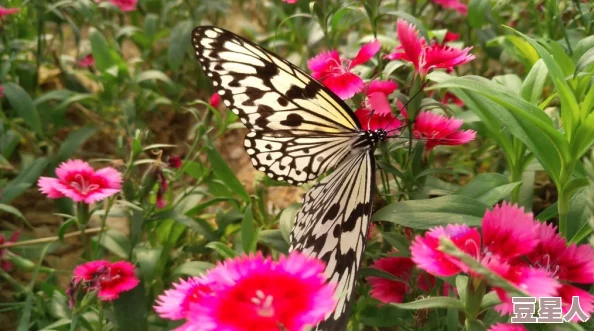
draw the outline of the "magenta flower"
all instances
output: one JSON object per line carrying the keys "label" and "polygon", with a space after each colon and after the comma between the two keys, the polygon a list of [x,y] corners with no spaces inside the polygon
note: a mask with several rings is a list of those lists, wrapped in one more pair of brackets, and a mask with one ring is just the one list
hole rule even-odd
{"label": "magenta flower", "polygon": [[5,16],[11,15],[19,12],[21,10],[18,8],[7,8],[0,6],[0,20]]}
{"label": "magenta flower", "polygon": [[[413,279],[413,269],[415,265],[412,259],[404,257],[387,257],[375,261],[371,267],[379,269],[389,273],[402,280],[402,282],[380,277],[370,276],[366,278],[367,282],[371,285],[371,289],[370,293],[372,297],[384,303],[402,303],[407,293],[410,293],[410,284]],[[432,275],[420,274],[416,278],[415,287],[428,293],[435,284],[435,279]]]}
{"label": "magenta flower", "polygon": [[[11,270],[12,269],[13,265],[11,261],[7,260],[5,256],[7,252],[6,248],[2,249],[0,249],[0,269],[1,269],[7,272]],[[0,235],[0,245],[9,244],[18,241],[20,234],[19,232],[13,232],[9,239],[8,240],[2,235]]]}
{"label": "magenta flower", "polygon": [[529,331],[523,325],[519,324],[509,324],[511,323],[503,324],[499,323],[499,324],[492,325],[487,331]]}
{"label": "magenta flower", "polygon": [[211,287],[212,285],[205,278],[193,277],[186,281],[182,280],[178,283],[173,284],[174,288],[166,291],[158,297],[155,307],[155,311],[163,318],[173,320],[179,320],[188,318],[188,314],[191,305],[198,304],[203,297],[214,294]]}
{"label": "magenta flower", "polygon": [[[452,224],[445,227],[436,227],[427,232],[424,237],[418,236],[411,245],[411,253],[413,261],[421,268],[432,274],[440,276],[451,276],[463,272],[479,277],[467,266],[456,258],[440,251],[438,247],[440,238],[447,237],[460,249],[480,262],[482,265],[535,297],[552,296],[560,285],[545,272],[525,267],[523,268],[514,267],[510,264],[511,260],[530,253],[538,244],[537,226],[534,221],[531,213],[524,213],[522,208],[504,203],[500,206],[496,206],[492,211],[486,211],[482,224],[482,237],[476,229],[472,229],[465,225]],[[503,290],[495,288],[500,296],[504,294]]]}
{"label": "magenta flower", "polygon": [[[572,283],[587,284],[594,284],[594,249],[589,245],[580,245],[572,244],[568,246],[566,240],[556,233],[556,227],[545,223],[536,222],[539,244],[524,258],[515,259],[515,268],[531,268],[536,272],[545,272],[561,283],[556,295],[562,298],[562,306],[564,314],[568,312],[571,306],[573,296],[579,296],[580,305],[584,312],[589,315],[594,312],[594,296],[588,292],[572,285]],[[512,308],[511,300],[500,294],[503,304],[497,307],[500,312],[507,313],[511,312]]]}
{"label": "magenta flower", "polygon": [[465,16],[467,15],[468,9],[467,5],[457,0],[433,0],[434,3],[438,4],[444,8],[449,9],[455,10],[457,12]]}
{"label": "magenta flower", "polygon": [[355,115],[359,120],[363,127],[369,130],[383,129],[387,131],[396,130],[402,126],[401,121],[394,117],[388,98],[388,96],[398,88],[398,84],[395,82],[390,80],[384,81],[377,80],[369,83],[367,87],[366,95],[366,99],[363,107],[355,111]]}
{"label": "magenta flower", "polygon": [[76,267],[73,273],[74,279],[82,281],[83,286],[88,290],[97,290],[99,299],[106,301],[117,299],[122,292],[130,291],[138,285],[139,281],[135,273],[135,266],[126,261],[119,261],[114,263],[104,260],[97,260],[82,264]]}
{"label": "magenta flower", "polygon": [[[309,258],[297,252],[293,252],[287,257],[281,257],[278,262],[260,255],[240,257],[220,264],[205,275],[204,281],[212,285],[212,295],[203,295],[199,300],[199,304],[191,304],[187,313],[187,323],[176,330],[181,331],[199,330],[204,331],[214,330],[229,331],[255,330],[268,331],[277,331],[281,325],[283,329],[301,331],[308,325],[312,326],[323,320],[325,316],[335,308],[334,285],[327,283],[324,273],[325,266],[320,260]],[[239,314],[229,314],[229,311],[242,312]]]}
{"label": "magenta flower", "polygon": [[1,84],[0,87],[0,99],[4,97],[4,96],[3,92],[4,88]]}
{"label": "magenta flower", "polygon": [[168,189],[168,184],[167,179],[165,175],[161,169],[159,168],[157,172],[158,188],[156,196],[156,206],[160,209],[164,208],[166,206],[167,202],[165,198],[165,195]]}
{"label": "magenta flower", "polygon": [[95,62],[94,58],[92,54],[89,54],[87,55],[78,61],[78,63],[79,67],[86,68],[95,66]]}
{"label": "magenta flower", "polygon": [[413,137],[417,139],[422,139],[426,141],[425,149],[428,151],[439,145],[459,145],[467,143],[475,139],[476,135],[476,131],[472,130],[459,130],[463,123],[463,120],[449,118],[428,111],[419,113],[413,125]]}
{"label": "magenta flower", "polygon": [[219,94],[217,93],[213,93],[210,98],[209,100],[209,104],[214,108],[218,108],[218,107],[221,103],[221,98]]}
{"label": "magenta flower", "polygon": [[297,3],[298,0],[283,0],[283,2],[290,4],[294,4]]}
{"label": "magenta flower", "polygon": [[444,44],[450,42],[456,41],[459,40],[460,36],[460,34],[447,31],[445,35],[442,43]]}
{"label": "magenta flower", "polygon": [[61,164],[56,170],[56,174],[58,178],[44,177],[39,177],[38,184],[41,192],[51,199],[67,197],[76,202],[83,202],[89,204],[102,200],[115,194],[120,192],[122,179],[121,174],[114,168],[108,167],[95,171],[88,163],[81,160],[69,160]]}
{"label": "magenta flower", "polygon": [[312,76],[320,81],[342,99],[348,99],[363,90],[364,86],[363,80],[358,76],[352,72],[353,68],[370,60],[380,49],[380,45],[379,41],[375,40],[364,45],[352,61],[347,59],[342,59],[336,50],[325,52],[318,55],[308,61],[308,67],[312,72]]}
{"label": "magenta flower", "polygon": [[110,2],[116,6],[121,10],[124,12],[128,12],[133,11],[137,8],[136,7],[138,0],[110,0]]}
{"label": "magenta flower", "polygon": [[472,47],[468,47],[464,49],[457,49],[446,45],[435,43],[428,45],[425,39],[419,36],[418,30],[411,24],[400,18],[397,22],[397,33],[401,45],[394,52],[385,57],[390,60],[404,60],[412,63],[419,74],[426,75],[431,69],[449,69],[455,66],[467,63],[475,58],[474,55],[468,54]]}
{"label": "magenta flower", "polygon": [[182,161],[179,155],[172,155],[168,158],[167,162],[169,167],[173,168],[178,169],[182,167]]}

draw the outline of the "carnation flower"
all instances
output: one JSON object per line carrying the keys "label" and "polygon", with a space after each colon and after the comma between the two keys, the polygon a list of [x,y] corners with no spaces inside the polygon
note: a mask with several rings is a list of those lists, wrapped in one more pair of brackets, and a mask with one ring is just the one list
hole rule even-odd
{"label": "carnation flower", "polygon": [[[181,331],[207,331],[211,330],[232,331],[254,330],[269,331],[277,331],[281,329],[296,331],[304,330],[305,326],[313,326],[320,322],[335,308],[334,285],[327,283],[324,272],[325,266],[320,260],[310,258],[298,252],[293,252],[287,257],[282,256],[278,262],[260,255],[245,256],[226,261],[209,270],[205,276],[182,283],[160,297],[157,303],[159,314],[166,318],[176,319],[185,317],[187,322],[176,330]],[[191,303],[184,305],[189,299],[189,294],[198,292]],[[241,313],[230,315],[229,311]]]}
{"label": "carnation flower", "polygon": [[458,119],[449,118],[427,111],[420,113],[415,120],[412,133],[414,138],[418,139],[422,139],[426,141],[425,147],[428,151],[439,145],[459,145],[467,143],[475,139],[476,135],[476,131],[472,130],[459,130],[463,123],[463,121]]}
{"label": "carnation flower", "polygon": [[363,80],[358,76],[352,72],[353,68],[368,61],[379,51],[380,47],[379,41],[375,40],[364,45],[352,61],[347,59],[342,59],[336,50],[325,52],[318,55],[308,61],[308,67],[312,72],[312,76],[320,81],[342,99],[349,99],[357,93],[361,92],[365,86]]}
{"label": "carnation flower", "polygon": [[389,103],[388,96],[398,88],[398,84],[396,82],[389,80],[384,81],[376,80],[368,83],[366,94],[366,100],[363,107],[355,111],[355,115],[359,120],[363,128],[370,130],[382,129],[387,131],[396,130],[402,126],[401,121],[394,117]]}
{"label": "carnation flower", "polygon": [[95,171],[88,163],[81,160],[69,160],[61,164],[56,170],[57,178],[47,177],[39,177],[38,184],[41,192],[51,199],[67,197],[76,202],[82,202],[89,204],[102,200],[115,194],[120,192],[122,179],[121,174],[114,168],[108,167]]}
{"label": "carnation flower", "polygon": [[[525,267],[515,267],[510,263],[515,259],[530,253],[538,244],[538,237],[537,226],[534,221],[531,213],[524,213],[523,209],[503,202],[502,206],[497,206],[491,211],[486,211],[482,224],[482,237],[476,229],[463,225],[454,224],[443,227],[437,227],[430,230],[423,236],[416,237],[411,246],[411,253],[413,261],[421,268],[432,274],[447,277],[463,272],[479,277],[473,270],[455,257],[449,255],[439,250],[440,238],[448,238],[461,250],[473,257],[488,269],[535,297],[553,296],[557,291],[559,284],[546,272]],[[501,297],[507,294],[501,289],[494,288]]]}
{"label": "carnation flower", "polygon": [[182,164],[182,161],[179,155],[172,155],[168,158],[167,162],[169,167],[177,169],[181,168]]}
{"label": "carnation flower", "polygon": [[400,59],[410,62],[414,65],[416,71],[422,75],[426,75],[430,70],[439,68],[448,69],[467,63],[475,58],[474,55],[468,54],[472,47],[468,47],[464,49],[458,49],[442,44],[435,43],[428,44],[424,38],[420,37],[417,29],[411,24],[400,18],[397,22],[397,33],[401,45],[397,48],[395,52],[386,56],[387,59],[394,60]]}
{"label": "carnation flower", "polygon": [[221,98],[219,94],[217,93],[213,93],[215,94],[212,94],[209,100],[209,103],[213,108],[217,108],[220,104],[221,102]]}
{"label": "carnation flower", "polygon": [[121,293],[131,290],[139,284],[138,278],[136,277],[134,265],[126,261],[119,261],[114,263],[104,260],[96,260],[77,266],[73,272],[74,280],[81,281],[83,286],[88,290],[97,290],[99,299],[106,301],[117,299]]}
{"label": "carnation flower", "polygon": [[116,6],[121,10],[125,12],[128,12],[133,11],[136,9],[136,5],[138,1],[139,0],[110,0],[110,2]]}
{"label": "carnation flower", "polygon": [[95,65],[95,61],[93,55],[91,54],[89,54],[87,55],[78,61],[78,65],[83,68],[93,67]]}
{"label": "carnation flower", "polygon": [[7,8],[0,6],[0,19],[1,19],[5,16],[11,15],[16,13],[20,11],[20,9],[18,8]]}
{"label": "carnation flower", "polygon": [[508,324],[510,323],[504,324],[499,323],[494,325],[493,325],[486,331],[529,331],[523,325],[519,324]]}
{"label": "carnation flower", "polygon": [[[374,276],[370,276],[366,278],[367,282],[371,285],[371,296],[384,303],[402,303],[405,297],[410,291],[410,284],[413,279],[413,269],[415,265],[412,259],[404,257],[387,257],[375,261],[371,267],[382,270],[397,277],[400,281]],[[416,287],[428,293],[435,283],[435,277],[425,274],[419,274],[416,278]]]}
{"label": "carnation flower", "polygon": [[[11,270],[13,266],[12,262],[8,260],[7,260],[5,256],[8,252],[6,248],[2,249],[0,249],[0,269],[1,269],[7,272]],[[11,236],[7,239],[2,235],[0,233],[0,245],[9,244],[18,241],[20,234],[19,232],[13,232]]]}
{"label": "carnation flower", "polygon": [[468,9],[467,5],[457,0],[433,0],[434,3],[438,4],[444,8],[449,9],[455,10],[457,12],[465,16],[467,15]]}

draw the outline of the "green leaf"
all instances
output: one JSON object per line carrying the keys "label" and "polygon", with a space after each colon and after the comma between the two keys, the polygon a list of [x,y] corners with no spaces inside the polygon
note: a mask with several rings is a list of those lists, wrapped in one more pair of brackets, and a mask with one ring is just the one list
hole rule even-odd
{"label": "green leaf", "polygon": [[[110,251],[112,253],[123,259],[127,259],[130,251],[130,242],[127,236],[118,231],[114,229],[111,229],[103,233],[100,244]],[[98,240],[95,236],[92,241],[96,241]]]}
{"label": "green leaf", "polygon": [[0,203],[0,211],[11,214],[21,219],[25,220],[25,218],[23,214],[16,208],[12,206],[6,204]]}
{"label": "green leaf", "polygon": [[[594,113],[590,113],[581,124],[577,130],[575,134],[574,138],[571,143],[571,153],[574,158],[577,159],[581,158],[590,148],[594,142]],[[591,87],[592,91],[594,91],[594,87]],[[592,95],[594,96],[594,92]]]}
{"label": "green leaf", "polygon": [[155,280],[157,275],[156,272],[158,263],[163,252],[163,247],[159,247],[153,248],[145,246],[140,245],[134,248],[134,252],[136,256],[136,260],[138,263],[140,271],[143,281],[147,284],[152,284]]}
{"label": "green leaf", "polygon": [[405,12],[401,11],[390,11],[385,13],[384,13],[380,16],[387,15],[394,16],[400,18],[401,18],[416,26],[416,27],[424,38],[428,41],[429,40],[430,40],[429,36],[428,31],[422,23],[415,17]]}
{"label": "green leaf", "polygon": [[121,293],[118,299],[113,300],[113,311],[115,315],[116,329],[120,330],[139,331],[148,330],[147,324],[150,305],[148,303],[148,299],[145,293],[144,284],[141,282],[132,290]]}
{"label": "green leaf", "polygon": [[72,156],[84,143],[87,139],[91,137],[97,130],[97,128],[88,126],[79,129],[70,133],[66,139],[62,143],[58,152],[57,158],[57,162],[61,162],[66,160]]}
{"label": "green leaf", "polygon": [[[553,56],[533,39],[509,27],[505,27],[520,36],[533,46],[543,60],[548,69],[548,72],[556,88],[561,101],[561,105],[563,116],[563,126],[568,140],[572,142],[573,135],[579,121],[580,115],[580,110],[576,99],[566,80],[566,76],[558,63]],[[585,119],[585,114],[582,115]]]}
{"label": "green leaf", "polygon": [[89,38],[91,45],[93,57],[95,61],[95,67],[100,71],[104,73],[109,73],[110,75],[114,75],[112,71],[114,67],[116,69],[115,76],[116,76],[121,72],[127,73],[127,64],[119,53],[109,44],[98,30],[90,28]]}
{"label": "green leaf", "polygon": [[483,216],[488,207],[488,205],[474,199],[459,195],[451,195],[432,199],[412,200],[393,203],[381,209],[374,214],[372,218],[373,221],[388,221],[399,225],[416,229],[428,229],[435,226],[457,223],[464,224],[471,226],[480,226],[482,221]]}
{"label": "green leaf", "polygon": [[172,30],[170,36],[168,44],[168,64],[170,68],[174,71],[178,71],[180,66],[183,61],[186,54],[191,44],[190,41],[192,31],[194,24],[191,20],[187,20],[178,23]]}
{"label": "green leaf", "polygon": [[249,204],[246,209],[241,226],[241,231],[242,245],[243,251],[247,254],[255,251],[256,241],[255,242],[256,234],[255,236],[256,231],[255,227],[252,213],[251,204]]}
{"label": "green leaf", "polygon": [[212,249],[218,253],[224,258],[233,258],[237,255],[235,251],[222,242],[215,241],[207,244],[206,247]]}
{"label": "green leaf", "polygon": [[385,328],[394,326],[398,325],[402,323],[402,319],[408,317],[408,312],[390,305],[384,305],[380,306],[367,304],[361,311],[357,313],[357,319],[362,323],[368,326],[376,327],[381,328]]}
{"label": "green leaf", "polygon": [[0,202],[5,203],[9,203],[15,198],[19,196],[27,189],[36,183],[39,177],[48,164],[48,158],[38,158],[32,162],[29,166],[19,173],[20,174],[10,182],[2,189],[2,193],[0,197]]}
{"label": "green leaf", "polygon": [[182,170],[186,173],[191,176],[195,179],[200,181],[204,179],[204,178],[208,173],[209,170],[204,164],[195,162],[196,161],[187,161],[183,163]]}
{"label": "green leaf", "polygon": [[24,119],[25,123],[35,131],[38,135],[43,136],[43,131],[41,119],[30,95],[19,85],[12,83],[6,83],[2,85],[4,89],[3,92],[4,96],[8,101],[12,108],[17,114],[20,117]]}
{"label": "green leaf", "polygon": [[196,276],[200,276],[206,271],[214,267],[214,264],[202,261],[191,261],[184,263],[173,270],[172,275],[177,276],[181,275]]}
{"label": "green leaf", "polygon": [[488,13],[490,9],[490,5],[489,0],[471,0],[468,6],[468,13],[467,17],[470,26],[476,29],[481,28],[484,22],[485,17]]}
{"label": "green leaf", "polygon": [[408,282],[397,277],[390,273],[380,269],[369,267],[367,268],[363,268],[361,269],[359,277],[361,278],[374,277],[378,277],[390,280],[407,284]]}
{"label": "green leaf", "polygon": [[290,236],[296,216],[302,205],[301,203],[293,203],[283,210],[280,216],[279,221],[279,227],[284,240],[289,243]]}
{"label": "green leaf", "polygon": [[76,224],[77,224],[77,220],[74,218],[70,218],[72,219],[69,219],[62,224],[60,226],[58,230],[58,237],[61,242],[65,241],[64,240],[64,235],[67,229]]}
{"label": "green leaf", "polygon": [[537,104],[540,102],[548,73],[548,70],[545,65],[542,59],[539,59],[534,65],[523,82],[521,87],[520,94],[524,100],[528,101],[532,104]]}
{"label": "green leaf", "polygon": [[200,222],[200,220],[191,218],[175,210],[167,212],[161,213],[154,215],[155,219],[165,219],[169,218],[181,224],[182,224],[207,238],[210,241],[217,240],[218,238],[214,232],[211,225],[205,222],[205,223]]}
{"label": "green leaf", "polygon": [[[30,281],[27,287],[27,297],[25,301],[25,306],[21,314],[21,318],[18,326],[17,331],[25,331],[30,330],[32,313],[33,305],[33,299],[37,292],[33,290],[38,277],[41,266],[41,262],[40,261],[34,271]],[[38,260],[43,261],[48,251],[50,244],[45,245],[41,252],[40,256]]]}
{"label": "green leaf", "polygon": [[158,80],[170,85],[173,85],[173,83],[169,77],[164,73],[162,71],[156,70],[148,70],[146,71],[141,72],[135,77],[134,81],[138,84],[145,81],[150,80]]}
{"label": "green leaf", "polygon": [[220,154],[215,148],[211,146],[207,152],[209,161],[211,165],[214,172],[219,179],[225,183],[225,185],[246,202],[250,201],[249,195],[245,188],[237,178],[234,173],[224,160]]}
{"label": "green leaf", "polygon": [[466,185],[453,194],[461,195],[478,200],[489,206],[491,206],[508,196],[517,186],[521,184],[520,182],[512,183],[510,184],[506,176],[495,173],[484,173],[476,176]]}
{"label": "green leaf", "polygon": [[464,304],[461,300],[450,297],[431,297],[405,303],[392,303],[388,305],[394,306],[401,309],[410,309],[415,310],[437,308],[452,308],[462,310],[464,309]]}
{"label": "green leaf", "polygon": [[289,246],[288,242],[284,240],[280,230],[275,229],[273,230],[264,230],[260,231],[258,237],[258,241],[282,253],[288,253]]}

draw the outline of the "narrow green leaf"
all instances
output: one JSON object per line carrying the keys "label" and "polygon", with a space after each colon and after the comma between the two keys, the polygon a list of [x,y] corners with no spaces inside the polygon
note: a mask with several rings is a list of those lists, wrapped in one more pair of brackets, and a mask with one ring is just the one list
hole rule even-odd
{"label": "narrow green leaf", "polygon": [[18,176],[11,181],[2,189],[2,193],[0,197],[0,202],[5,203],[9,203],[15,198],[21,195],[27,189],[36,183],[39,177],[48,164],[48,158],[38,158],[30,164],[24,170],[20,172]]}
{"label": "narrow green leaf", "polygon": [[252,212],[252,207],[250,203],[246,208],[246,210],[242,221],[241,228],[242,247],[244,252],[247,254],[255,250],[255,238],[256,238],[255,234],[256,230],[254,224]]}
{"label": "narrow green leaf", "polygon": [[289,242],[285,241],[282,235],[280,230],[276,229],[272,230],[263,230],[259,232],[258,237],[258,241],[282,253],[287,253],[289,248]]}
{"label": "narrow green leaf", "polygon": [[388,305],[394,306],[401,309],[410,309],[415,310],[437,308],[452,308],[460,310],[464,310],[464,303],[458,299],[450,297],[431,297],[405,303],[392,303]]}
{"label": "narrow green leaf", "polygon": [[209,161],[216,176],[228,187],[244,201],[249,202],[250,200],[249,195],[245,188],[237,178],[234,173],[224,160],[220,154],[215,148],[211,146],[207,152]]}
{"label": "narrow green leaf", "polygon": [[77,220],[73,218],[66,220],[65,222],[61,224],[58,230],[58,234],[59,240],[63,242],[64,240],[64,235],[66,231],[67,230],[72,226],[76,224],[77,224]]}
{"label": "narrow green leaf", "polygon": [[2,85],[3,87],[3,93],[8,102],[19,117],[23,118],[26,124],[34,130],[38,135],[43,136],[43,131],[41,119],[30,95],[19,85],[12,83],[6,83]]}
{"label": "narrow green leaf", "polygon": [[148,319],[149,310],[151,306],[145,293],[144,284],[141,282],[132,290],[121,293],[118,299],[113,300],[113,311],[115,315],[116,329],[120,330],[135,331],[142,331],[148,329],[147,323]]}
{"label": "narrow green leaf", "polygon": [[471,0],[468,6],[468,16],[467,14],[468,21],[471,27],[478,29],[482,27],[485,17],[488,13],[490,9],[490,4],[489,0]]}
{"label": "narrow green leaf", "polygon": [[289,242],[290,233],[291,233],[296,215],[300,209],[302,205],[301,203],[293,203],[283,210],[280,216],[279,221],[279,227],[284,240]]}
{"label": "narrow green leaf", "polygon": [[187,20],[178,23],[172,30],[170,36],[168,44],[168,64],[170,68],[174,71],[180,70],[179,68],[191,44],[190,42],[191,34],[194,24],[191,20]]}
{"label": "narrow green leaf", "polygon": [[135,83],[139,84],[140,83],[149,80],[155,80],[163,82],[170,85],[173,85],[173,83],[169,77],[164,73],[162,71],[156,70],[149,70],[141,72],[134,79]]}
{"label": "narrow green leaf", "polygon": [[388,272],[380,269],[370,267],[368,268],[363,268],[361,269],[359,277],[361,278],[374,277],[378,277],[406,284],[408,284],[408,282],[399,278]]}
{"label": "narrow green leaf", "polygon": [[12,206],[6,204],[0,203],[0,211],[3,212],[11,214],[21,219],[25,220],[25,218],[23,214],[16,208]]}
{"label": "narrow green leaf", "polygon": [[508,196],[521,182],[512,183],[510,184],[506,176],[495,173],[484,173],[476,176],[466,185],[454,193],[454,194],[466,196],[480,201],[489,206],[491,206]]}
{"label": "narrow green leaf", "polygon": [[[118,231],[114,229],[110,229],[104,233],[101,239],[101,245],[108,249],[112,253],[123,259],[127,259],[130,251],[130,242],[127,236]],[[92,241],[97,241],[96,236]]]}
{"label": "narrow green leaf", "polygon": [[211,242],[206,245],[207,248],[211,248],[212,249],[218,253],[224,258],[233,258],[237,255],[236,252],[225,244],[221,242],[215,241],[216,242]]}
{"label": "narrow green leaf", "polygon": [[451,224],[455,223],[466,224],[470,226],[480,226],[482,221],[483,215],[489,206],[479,201],[465,196],[457,195],[451,195],[432,199],[412,200],[393,203],[377,211],[372,217],[373,221],[388,221],[403,226],[410,227],[416,229],[428,229],[435,226]]}
{"label": "narrow green leaf", "polygon": [[70,133],[66,139],[62,143],[58,152],[57,159],[58,163],[64,161],[71,157],[85,142],[89,138],[97,131],[97,128],[88,126],[79,129]]}
{"label": "narrow green leaf", "polygon": [[214,267],[214,264],[202,261],[191,261],[184,263],[173,270],[172,275],[177,276],[182,275],[195,276],[199,276],[209,269]]}
{"label": "narrow green leaf", "polygon": [[119,72],[127,71],[127,64],[119,53],[109,44],[98,30],[91,28],[89,34],[89,38],[91,45],[93,57],[95,61],[95,65],[98,70],[104,73],[108,73],[115,68],[115,76],[117,76]]}
{"label": "narrow green leaf", "polygon": [[537,104],[540,102],[545,84],[548,74],[548,70],[545,65],[542,59],[539,59],[534,65],[523,82],[521,87],[520,94],[524,100],[528,101],[532,104]]}

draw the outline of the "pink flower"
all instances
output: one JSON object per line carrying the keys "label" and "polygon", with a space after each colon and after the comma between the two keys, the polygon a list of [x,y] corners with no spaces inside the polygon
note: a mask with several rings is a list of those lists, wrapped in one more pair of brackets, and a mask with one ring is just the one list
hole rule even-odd
{"label": "pink flower", "polygon": [[177,169],[181,168],[182,164],[182,161],[179,155],[171,155],[168,160],[167,162],[169,167]]}
{"label": "pink flower", "polygon": [[4,88],[1,84],[0,87],[0,99],[4,97],[4,96],[3,92]]}
{"label": "pink flower", "polygon": [[158,188],[156,196],[156,206],[160,209],[164,208],[166,206],[167,202],[165,199],[165,195],[168,189],[168,184],[167,179],[164,173],[163,173],[162,169],[159,168],[156,175],[158,179]]}
{"label": "pink flower", "polygon": [[[370,293],[372,297],[384,303],[398,303],[403,302],[406,294],[410,293],[410,287],[409,285],[413,278],[413,269],[415,265],[411,258],[401,257],[387,257],[375,261],[371,267],[379,269],[391,274],[403,281],[397,281],[381,277],[371,276],[365,278],[372,288]],[[428,293],[435,283],[435,277],[425,274],[418,274],[416,281],[416,287]]]}
{"label": "pink flower", "polygon": [[[474,258],[487,268],[535,297],[551,296],[555,294],[559,285],[554,279],[550,278],[548,272],[543,272],[525,267],[523,268],[514,267],[509,263],[514,259],[529,253],[538,245],[538,238],[537,227],[530,213],[524,213],[522,208],[504,203],[485,213],[482,224],[482,237],[477,230],[464,225],[453,224],[445,227],[434,228],[426,233],[424,237],[416,237],[411,246],[411,253],[413,261],[421,268],[430,273],[440,276],[450,276],[463,272],[479,277],[466,265],[456,258],[438,250],[440,244],[439,240],[443,237],[449,238],[458,248]],[[495,288],[501,297],[506,295],[503,290]]]}
{"label": "pink flower", "polygon": [[155,307],[155,311],[163,318],[173,320],[179,320],[188,318],[188,314],[191,305],[198,304],[203,297],[214,294],[211,287],[212,285],[205,278],[193,277],[186,281],[182,280],[178,283],[173,284],[174,288],[166,291],[158,297]]}
{"label": "pink flower", "polygon": [[[297,252],[293,252],[287,257],[281,257],[278,262],[260,255],[240,257],[220,264],[206,274],[205,278],[215,284],[212,288],[215,295],[203,296],[199,304],[191,305],[187,316],[188,322],[176,330],[186,331],[195,330],[207,331],[211,330],[232,331],[254,330],[269,331],[278,331],[280,325],[287,330],[303,330],[306,325],[312,326],[323,320],[325,316],[335,308],[334,285],[328,284],[324,272],[325,264],[318,260],[309,258]],[[238,314],[229,314],[230,311],[241,312]]]}
{"label": "pink flower", "polygon": [[89,54],[87,55],[81,59],[80,59],[78,63],[79,67],[85,68],[92,67],[95,65],[95,61],[93,55],[91,54]]}
{"label": "pink flower", "polygon": [[444,44],[449,42],[456,41],[458,40],[460,36],[459,34],[448,31],[447,31],[445,35],[442,43],[444,43]]}
{"label": "pink flower", "polygon": [[7,8],[0,6],[0,19],[1,19],[5,16],[11,15],[16,13],[20,11],[20,9],[18,8]]}
{"label": "pink flower", "polygon": [[[590,284],[594,283],[594,249],[589,245],[580,245],[572,244],[568,246],[566,240],[556,233],[556,228],[552,225],[544,223],[536,222],[539,244],[524,258],[517,258],[515,261],[515,268],[531,268],[535,272],[543,272],[548,274],[552,277],[561,282],[561,284],[556,295],[562,297],[562,306],[564,314],[568,312],[571,306],[573,296],[578,296],[580,299],[580,305],[584,312],[590,315],[594,312],[594,296],[588,292],[571,285],[573,283],[586,284]],[[500,294],[503,304],[497,307],[501,312],[508,313],[512,310],[512,302]]]}
{"label": "pink flower", "polygon": [[283,0],[283,2],[290,4],[294,4],[297,3],[298,0]]}
{"label": "pink flower", "polygon": [[115,194],[120,192],[122,179],[121,174],[114,168],[108,167],[95,171],[88,163],[81,160],[69,160],[61,164],[56,170],[56,174],[58,178],[44,177],[39,177],[38,184],[41,192],[51,199],[67,197],[76,202],[83,202],[89,204],[102,200]]}
{"label": "pink flower", "polygon": [[116,6],[121,10],[125,12],[129,12],[132,11],[136,9],[136,5],[138,0],[110,0],[110,2]]}
{"label": "pink flower", "polygon": [[101,300],[106,301],[117,299],[120,293],[131,290],[139,284],[138,278],[136,277],[134,265],[126,261],[119,261],[112,264],[108,261],[104,260],[96,260],[77,266],[73,272],[74,278],[82,280],[84,287],[88,290],[98,290],[98,296]]}
{"label": "pink flower", "polygon": [[398,84],[395,82],[390,80],[384,81],[376,80],[368,83],[366,94],[366,100],[363,107],[355,111],[355,115],[359,120],[363,128],[369,130],[383,129],[387,131],[396,130],[402,126],[401,121],[394,117],[388,98],[388,96],[398,88]]}
{"label": "pink flower", "polygon": [[426,74],[432,69],[438,68],[447,69],[467,63],[475,58],[474,55],[468,54],[472,47],[468,47],[461,50],[433,42],[432,44],[428,45],[426,40],[420,37],[417,29],[411,24],[400,18],[397,22],[397,32],[399,40],[401,44],[394,53],[387,55],[386,58],[392,60],[400,59],[410,62],[414,65],[416,71],[422,75]]}
{"label": "pink flower", "polygon": [[[5,256],[7,252],[6,248],[2,249],[0,249],[0,269],[1,269],[7,272],[11,270],[13,266],[12,262],[7,260]],[[20,234],[19,232],[13,232],[9,239],[7,241],[3,235],[0,235],[0,245],[9,244],[18,241]]]}
{"label": "pink flower", "polygon": [[494,325],[493,325],[486,331],[529,331],[523,325],[519,324],[503,324],[499,323]]}
{"label": "pink flower", "polygon": [[362,91],[364,87],[364,83],[362,79],[351,71],[355,67],[368,61],[380,50],[380,45],[379,41],[375,40],[364,45],[353,60],[342,59],[336,50],[326,52],[318,55],[308,61],[308,67],[312,72],[312,76],[320,81],[342,99],[348,99]]}
{"label": "pink flower", "polygon": [[459,130],[463,123],[463,121],[458,119],[449,118],[427,111],[419,114],[416,119],[413,126],[413,137],[419,139],[424,139],[426,142],[425,148],[428,151],[439,145],[459,145],[467,143],[475,139],[476,135],[476,131],[472,130]]}
{"label": "pink flower", "polygon": [[467,15],[468,8],[466,4],[462,3],[457,0],[433,0],[433,2],[440,5],[444,8],[448,9],[452,9],[463,15]]}
{"label": "pink flower", "polygon": [[221,98],[219,94],[217,93],[213,93],[210,98],[209,100],[209,104],[214,108],[218,108],[221,102]]}

